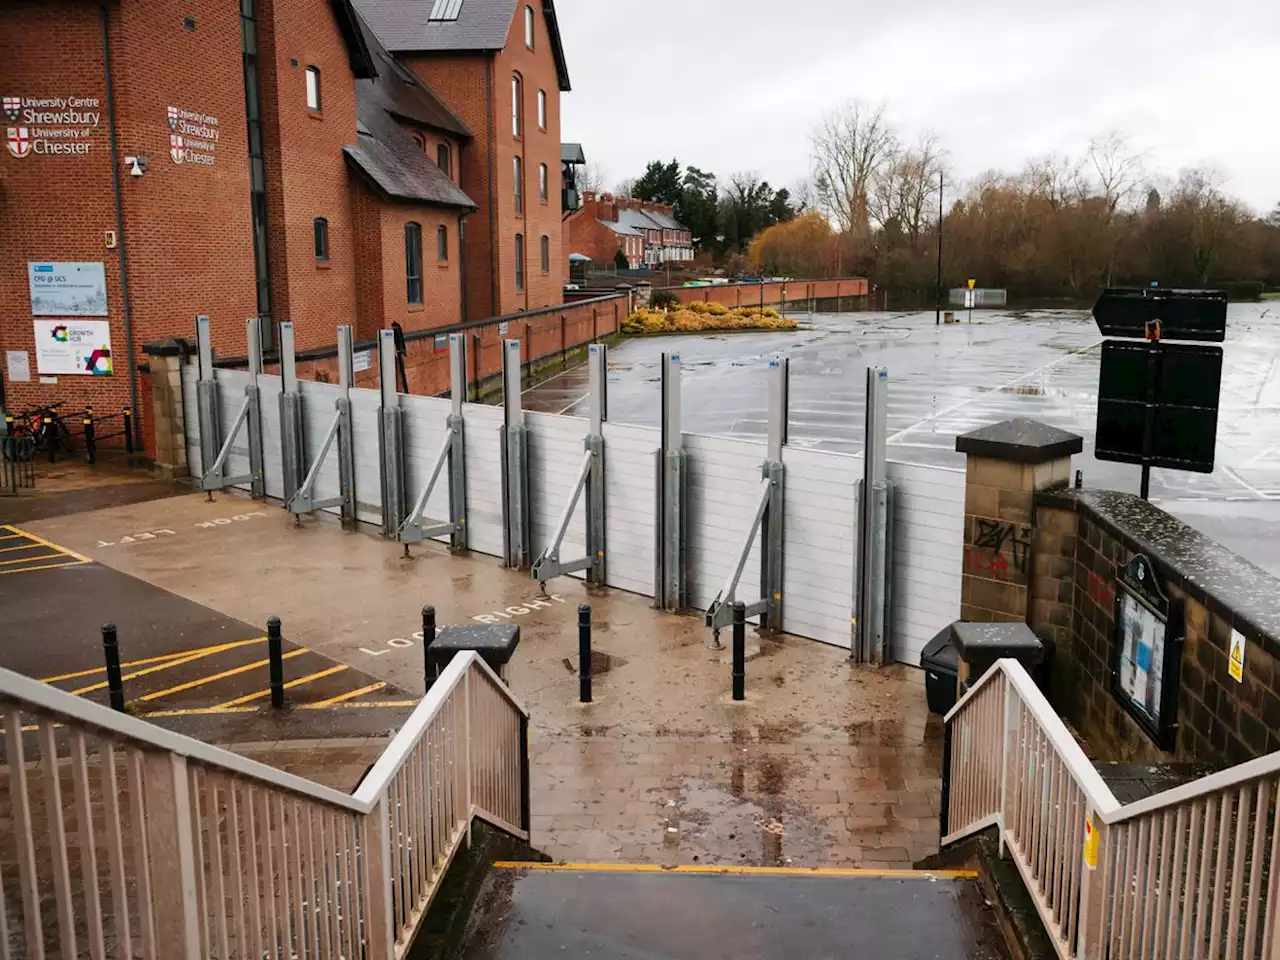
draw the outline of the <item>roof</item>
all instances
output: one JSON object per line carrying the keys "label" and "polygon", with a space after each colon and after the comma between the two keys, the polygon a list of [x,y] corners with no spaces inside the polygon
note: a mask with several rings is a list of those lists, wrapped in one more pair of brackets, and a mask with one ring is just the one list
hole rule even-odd
{"label": "roof", "polygon": [[663,228],[668,229],[687,231],[688,228],[670,215],[662,211],[652,210],[646,210],[645,213]]}
{"label": "roof", "polygon": [[652,230],[661,229],[660,224],[656,222],[650,212],[620,207],[617,209],[618,223],[640,230]]}
{"label": "roof", "polygon": [[637,229],[625,223],[601,219],[597,221],[619,235],[632,236],[639,236],[641,235]]}
{"label": "roof", "polygon": [[466,138],[474,136],[468,126],[415,74],[392,56],[363,19],[357,19],[372,62],[377,66],[377,78],[357,84],[358,101],[369,94],[378,97],[383,109],[405,120]]}
{"label": "roof", "polygon": [[469,130],[440,103],[426,86],[412,74],[391,63],[392,58],[373,36],[368,34],[372,55],[383,71],[374,79],[358,80],[356,84],[357,144],[343,148],[347,158],[381,194],[389,198],[473,210],[476,205],[413,140],[410,132],[401,126],[398,117],[461,136],[470,136]]}
{"label": "roof", "polygon": [[[517,0],[464,0],[456,7],[456,18],[431,20],[431,14],[436,5],[428,0],[355,0],[361,12],[388,50],[394,53],[488,51],[502,50],[506,44],[517,8]],[[553,0],[540,0],[556,65],[560,91],[570,91],[570,83]],[[447,5],[449,14],[454,12],[452,5]]]}
{"label": "roof", "polygon": [[562,143],[561,148],[561,157],[563,163],[577,164],[585,164],[586,160],[584,151],[582,145],[578,143]]}
{"label": "roof", "polygon": [[336,19],[348,53],[349,64],[356,79],[373,78],[376,73],[357,14],[351,0],[330,0],[330,4]]}

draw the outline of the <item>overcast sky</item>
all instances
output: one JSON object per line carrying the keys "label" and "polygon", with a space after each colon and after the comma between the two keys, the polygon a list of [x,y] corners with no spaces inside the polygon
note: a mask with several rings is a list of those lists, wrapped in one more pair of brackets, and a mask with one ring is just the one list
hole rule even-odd
{"label": "overcast sky", "polygon": [[673,157],[725,177],[739,170],[757,170],[776,187],[792,184],[809,171],[809,132],[826,111],[852,97],[883,103],[908,139],[927,127],[939,133],[955,173],[966,178],[990,168],[1016,169],[1029,157],[1055,152],[1082,153],[1092,136],[1114,129],[1127,133],[1155,171],[1170,175],[1187,166],[1212,165],[1227,176],[1227,189],[1261,212],[1280,204],[1280,0],[901,0],[885,3],[809,0],[556,0],[573,89],[563,100],[562,138],[583,143],[587,158],[605,167],[610,185],[642,173],[647,160]]}

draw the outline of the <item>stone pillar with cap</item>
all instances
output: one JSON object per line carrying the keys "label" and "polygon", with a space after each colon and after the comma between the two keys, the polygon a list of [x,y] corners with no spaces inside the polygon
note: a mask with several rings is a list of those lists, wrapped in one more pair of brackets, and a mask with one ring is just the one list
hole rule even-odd
{"label": "stone pillar with cap", "polygon": [[1036,492],[1067,485],[1071,474],[1071,455],[1083,451],[1081,436],[1032,420],[1016,418],[968,432],[956,438],[956,450],[967,455],[961,619],[982,622],[1027,622],[1033,572],[1033,552]]}

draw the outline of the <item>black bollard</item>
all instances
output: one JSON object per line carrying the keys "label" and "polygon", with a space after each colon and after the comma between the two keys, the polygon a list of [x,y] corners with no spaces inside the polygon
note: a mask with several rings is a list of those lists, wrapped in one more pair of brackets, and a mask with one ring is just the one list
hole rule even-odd
{"label": "black bollard", "polygon": [[109,691],[109,700],[111,708],[119,712],[125,712],[125,702],[118,647],[117,630],[114,623],[108,622],[103,624],[101,628],[106,665],[107,682]]}
{"label": "black bollard", "polygon": [[734,701],[741,701],[745,699],[745,604],[739,601],[733,604],[732,635],[732,678],[733,688],[732,697]]}
{"label": "black bollard", "polygon": [[268,636],[271,703],[274,708],[280,708],[284,706],[283,654],[283,644],[281,620],[277,617],[271,617],[268,621]]}
{"label": "black bollard", "polygon": [[578,609],[579,643],[579,698],[582,703],[592,703],[591,641],[591,609],[590,605],[582,604]]}
{"label": "black bollard", "polygon": [[123,408],[123,427],[126,451],[127,454],[131,455],[135,452],[133,427],[132,420],[132,410],[127,406]]}
{"label": "black bollard", "polygon": [[95,432],[92,412],[92,408],[87,408],[83,418],[83,431],[86,459],[87,463],[91,465],[95,464],[96,460],[96,451]]}
{"label": "black bollard", "polygon": [[55,462],[56,446],[52,428],[53,418],[49,415],[45,415],[43,418],[44,436],[48,445],[49,461],[51,464]]}
{"label": "black bollard", "polygon": [[429,691],[434,679],[432,667],[430,660],[430,648],[436,637],[436,618],[434,605],[425,605],[422,610],[422,625],[424,660],[424,676],[425,686]]}

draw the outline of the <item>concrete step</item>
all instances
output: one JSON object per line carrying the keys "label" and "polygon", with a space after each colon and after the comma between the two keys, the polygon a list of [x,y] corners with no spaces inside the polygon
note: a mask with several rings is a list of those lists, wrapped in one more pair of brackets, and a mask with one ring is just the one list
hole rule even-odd
{"label": "concrete step", "polygon": [[977,874],[966,870],[943,871],[828,869],[677,867],[607,864],[526,864],[496,863],[479,901],[464,956],[468,960],[538,960],[555,957],[692,958],[864,957],[886,960],[1000,960],[1008,956],[995,915],[983,898]]}

